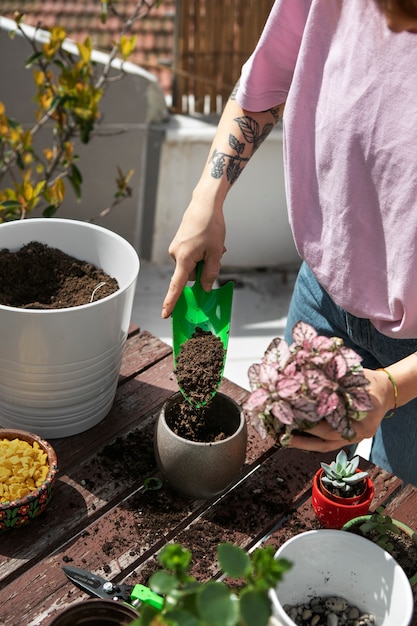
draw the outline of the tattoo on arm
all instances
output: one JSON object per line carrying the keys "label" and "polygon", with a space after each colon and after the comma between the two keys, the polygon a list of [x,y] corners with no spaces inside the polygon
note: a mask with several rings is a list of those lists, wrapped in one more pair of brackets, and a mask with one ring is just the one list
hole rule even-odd
{"label": "tattoo on arm", "polygon": [[240,84],[240,80],[239,78],[235,85],[230,95],[230,100],[236,100],[236,94],[238,90]]}
{"label": "tattoo on arm", "polygon": [[[274,127],[274,123],[267,123],[261,130],[257,121],[251,117],[246,115],[234,119],[243,135],[246,142],[240,142],[233,134],[229,134],[229,145],[231,149],[231,153],[219,152],[216,148],[208,161],[212,164],[211,174],[213,178],[219,179],[226,173],[228,182],[232,185],[237,179],[250,158],[269,134]],[[246,157],[242,156],[247,144],[252,146],[250,155]]]}

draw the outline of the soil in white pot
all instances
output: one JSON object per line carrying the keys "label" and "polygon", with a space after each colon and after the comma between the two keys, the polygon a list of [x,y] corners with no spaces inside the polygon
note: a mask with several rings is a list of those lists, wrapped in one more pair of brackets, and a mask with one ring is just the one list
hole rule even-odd
{"label": "soil in white pot", "polygon": [[[192,336],[182,345],[177,358],[175,373],[179,385],[191,401],[184,400],[173,407],[167,420],[170,427],[177,435],[190,440],[204,442],[217,441],[228,437],[231,433],[224,432],[221,424],[225,422],[218,413],[222,410],[221,404],[215,402],[216,394],[212,399],[213,391],[218,388],[223,368],[225,352],[221,339],[209,331],[205,331],[197,327]],[[194,406],[205,402],[206,404],[198,407]]]}
{"label": "soil in white pot", "polygon": [[75,258],[58,249],[39,242],[30,242],[17,251],[12,252],[6,248],[0,251],[0,304],[19,308],[32,309],[55,309],[79,306],[101,299],[120,289],[117,280],[107,274],[101,269],[90,263]]}

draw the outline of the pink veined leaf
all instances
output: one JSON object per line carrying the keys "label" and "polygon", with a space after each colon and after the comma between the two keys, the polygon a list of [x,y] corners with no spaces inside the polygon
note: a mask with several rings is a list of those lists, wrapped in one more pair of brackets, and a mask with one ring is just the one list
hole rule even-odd
{"label": "pink veined leaf", "polygon": [[314,350],[320,351],[330,352],[334,352],[334,339],[322,335],[318,335],[314,338],[313,338],[311,343]]}
{"label": "pink veined leaf", "polygon": [[266,364],[268,363],[262,363],[259,369],[259,384],[263,386],[267,386],[269,388],[275,388],[279,378],[280,374],[276,366],[277,365]]}
{"label": "pink veined leaf", "polygon": [[290,398],[299,392],[301,388],[303,382],[303,378],[300,373],[296,373],[292,376],[281,375],[277,382],[276,388],[277,392],[281,398],[286,399]]}
{"label": "pink veined leaf", "polygon": [[303,421],[307,421],[311,423],[315,423],[321,420],[322,418],[317,412],[317,407],[316,402],[313,402],[307,398],[299,397],[293,404],[294,415],[298,422]]}
{"label": "pink veined leaf", "polygon": [[294,355],[294,359],[296,363],[298,368],[302,368],[306,365],[310,364],[312,358],[312,354],[310,350],[308,349],[301,348],[296,351]]}
{"label": "pink veined leaf", "polygon": [[346,388],[347,389],[361,387],[369,387],[370,382],[363,373],[362,370],[354,373],[349,373],[345,376],[339,380],[340,387]]}
{"label": "pink veined leaf", "polygon": [[345,403],[341,402],[338,406],[331,414],[327,415],[325,419],[330,426],[335,430],[339,432],[345,428],[348,422],[347,417],[346,408]]}
{"label": "pink veined leaf", "polygon": [[285,366],[282,371],[282,375],[288,377],[294,376],[296,375],[298,371],[296,362],[293,360],[289,360]]}
{"label": "pink veined leaf", "polygon": [[325,367],[325,372],[327,376],[333,380],[337,380],[341,378],[346,375],[347,369],[347,365],[346,361],[342,355],[338,354],[334,354],[333,357]]}
{"label": "pink veined leaf", "polygon": [[348,392],[351,398],[352,408],[357,411],[368,411],[372,409],[372,403],[369,394],[366,389],[360,387],[358,388],[349,388]]}
{"label": "pink veined leaf", "polygon": [[331,382],[321,370],[316,368],[312,369],[304,370],[304,376],[305,382],[309,391],[315,396],[316,396],[326,389],[331,389],[334,387],[334,383]]}
{"label": "pink veined leaf", "polygon": [[252,390],[256,389],[259,385],[259,375],[260,363],[254,363],[249,367],[248,371],[248,375],[249,383],[251,390]]}
{"label": "pink veined leaf", "polygon": [[321,392],[317,400],[317,412],[322,418],[330,414],[336,410],[341,402],[342,402],[336,392],[330,392],[328,390]]}
{"label": "pink veined leaf", "polygon": [[342,346],[340,349],[341,354],[342,354],[346,361],[348,369],[350,369],[359,364],[362,362],[362,357],[356,353],[353,349],[347,348],[346,346]]}
{"label": "pink veined leaf", "polygon": [[277,364],[281,368],[284,366],[290,356],[290,352],[288,344],[284,340],[280,338],[274,338],[269,345],[264,354],[263,362],[270,364]]}
{"label": "pink veined leaf", "polygon": [[303,345],[305,341],[310,342],[317,336],[317,332],[311,325],[306,323],[302,321],[298,321],[295,325],[292,332],[292,336],[296,344]]}
{"label": "pink veined leaf", "polygon": [[284,401],[278,402],[273,402],[271,406],[270,410],[273,416],[277,419],[283,424],[289,425],[293,423],[294,417],[294,412],[290,404]]}
{"label": "pink veined leaf", "polygon": [[258,412],[265,409],[265,407],[268,403],[269,397],[268,391],[263,388],[258,388],[249,395],[244,405],[244,409],[250,412]]}
{"label": "pink veined leaf", "polygon": [[317,353],[312,353],[309,359],[311,363],[320,368],[324,369],[328,363],[332,360],[334,356],[334,352],[328,350],[324,350]]}

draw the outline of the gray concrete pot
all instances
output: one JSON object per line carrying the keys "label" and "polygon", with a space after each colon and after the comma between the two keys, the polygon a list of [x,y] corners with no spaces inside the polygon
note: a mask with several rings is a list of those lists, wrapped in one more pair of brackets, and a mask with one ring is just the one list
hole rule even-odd
{"label": "gray concrete pot", "polygon": [[201,442],[196,442],[180,437],[172,431],[169,425],[172,412],[175,405],[183,401],[182,393],[177,393],[166,401],[162,408],[156,425],[154,445],[157,464],[164,474],[171,487],[180,493],[189,497],[201,499],[206,499],[220,494],[229,486],[239,473],[245,460],[247,437],[247,426],[243,412],[238,404],[228,396],[218,392],[212,400],[210,405],[212,412],[209,419],[217,420],[221,419],[222,428],[229,436],[222,440],[209,443]]}

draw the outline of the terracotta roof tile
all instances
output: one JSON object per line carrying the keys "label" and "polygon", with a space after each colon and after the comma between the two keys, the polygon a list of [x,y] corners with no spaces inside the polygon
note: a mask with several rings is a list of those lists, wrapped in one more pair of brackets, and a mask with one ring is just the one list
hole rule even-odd
{"label": "terracotta roof tile", "polygon": [[[2,0],[0,10],[1,14],[6,17],[13,18],[13,14],[17,11],[25,14],[24,22],[34,26],[38,25],[49,28],[59,24],[67,31],[69,37],[76,41],[82,41],[89,35],[93,45],[96,49],[107,51],[111,49],[112,42],[120,31],[120,20],[115,16],[109,15],[106,23],[102,24],[100,18],[101,5],[99,0],[87,2],[79,0]],[[136,49],[130,60],[144,67],[157,76],[165,93],[170,93],[172,80],[170,70],[166,67],[160,65],[161,59],[166,65],[166,61],[172,62],[174,45],[175,0],[164,0],[159,8],[152,8],[148,15],[143,19],[138,20],[132,27],[132,32],[137,35]],[[117,9],[122,18],[132,14],[137,4],[137,0],[118,0]]]}

